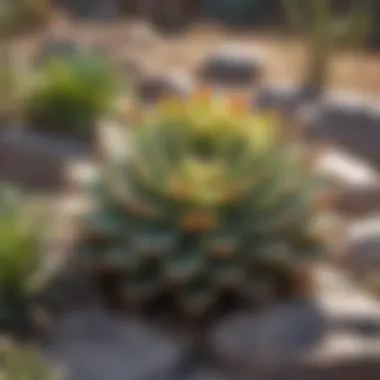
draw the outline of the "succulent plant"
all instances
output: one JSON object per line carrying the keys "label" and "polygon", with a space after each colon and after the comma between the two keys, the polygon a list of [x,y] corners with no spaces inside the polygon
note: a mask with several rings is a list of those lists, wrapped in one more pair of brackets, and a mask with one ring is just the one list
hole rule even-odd
{"label": "succulent plant", "polygon": [[43,380],[59,380],[63,379],[63,373],[52,367],[33,347],[23,346],[18,344],[10,338],[3,337],[0,341],[0,378],[6,380],[32,380],[36,379]]}
{"label": "succulent plant", "polygon": [[[134,114],[134,127],[118,137],[119,149],[105,149],[103,163],[88,189],[97,207],[85,222],[86,237],[82,256],[83,262],[98,273],[117,273],[123,284],[120,290],[125,300],[135,306],[149,307],[159,300],[167,300],[171,310],[185,314],[202,316],[231,304],[248,305],[261,298],[295,293],[292,275],[310,262],[323,256],[325,247],[320,228],[326,214],[326,181],[312,171],[313,157],[297,140],[286,135],[275,116],[250,113],[247,101],[242,97],[212,96],[206,91],[198,91],[188,99],[167,98],[155,108]],[[124,151],[119,145],[124,140]]]}
{"label": "succulent plant", "polygon": [[14,190],[8,187],[2,187],[0,190],[0,329],[8,330],[22,333],[27,332],[31,308],[30,310],[29,298],[34,274],[39,270],[40,260],[40,244],[39,235],[37,232],[38,224],[35,213],[34,206],[30,204],[18,193]]}
{"label": "succulent plant", "polygon": [[51,57],[41,68],[36,77],[36,81],[31,87],[30,94],[26,96],[25,117],[29,123],[37,129],[52,133],[71,135],[87,138],[98,117],[109,110],[117,94],[118,84],[117,76],[111,66],[104,60],[86,53],[79,53],[68,56]]}

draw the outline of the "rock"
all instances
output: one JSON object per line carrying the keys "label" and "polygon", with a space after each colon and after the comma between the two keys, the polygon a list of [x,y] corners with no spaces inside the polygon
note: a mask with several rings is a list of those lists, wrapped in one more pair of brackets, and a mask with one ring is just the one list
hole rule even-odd
{"label": "rock", "polygon": [[72,17],[83,20],[102,21],[113,21],[119,18],[119,9],[117,5],[117,1],[113,0],[83,0],[79,1],[75,0],[55,0],[58,6],[67,10]]}
{"label": "rock", "polygon": [[43,348],[48,358],[64,367],[69,374],[69,380],[119,380],[172,379],[186,355],[186,345],[179,341],[172,339],[153,327],[136,320],[122,320],[109,314],[100,306],[94,306],[94,308],[71,313],[65,316],[57,326],[57,332],[52,342]]}
{"label": "rock", "polygon": [[201,64],[198,70],[197,76],[201,84],[215,86],[215,87],[240,88],[249,88],[256,85],[260,80],[262,72],[262,61],[258,54],[252,54],[246,51],[243,47],[237,46],[223,46],[205,59]]}
{"label": "rock", "polygon": [[42,45],[36,55],[35,60],[35,66],[41,66],[51,58],[54,57],[69,57],[77,54],[81,51],[80,47],[76,41],[70,38],[64,37],[51,37],[43,42]]}
{"label": "rock", "polygon": [[[186,376],[184,376],[183,380],[228,380],[228,379],[225,374],[213,369],[203,368],[205,369],[200,369],[196,370],[192,373],[191,373]],[[172,380],[181,380],[178,378],[174,379]]]}
{"label": "rock", "polygon": [[347,232],[348,238],[346,242],[346,254],[344,260],[344,264],[348,271],[350,271],[361,284],[377,295],[380,295],[380,218],[377,216],[369,218],[356,220],[350,224]]}
{"label": "rock", "polygon": [[276,110],[288,117],[296,116],[297,113],[303,105],[308,103],[308,99],[297,87],[284,85],[282,86],[273,86],[264,88],[259,91],[255,96],[253,106],[261,110]]}
{"label": "rock", "polygon": [[134,47],[140,49],[142,48],[145,49],[149,48],[159,43],[160,41],[156,31],[152,28],[149,24],[141,22],[135,22],[130,24],[128,31],[125,37],[125,41],[130,47]]}
{"label": "rock", "polygon": [[192,85],[191,81],[187,77],[177,76],[151,76],[140,79],[142,80],[137,84],[137,92],[138,96],[144,103],[149,104],[153,104],[163,97],[169,95],[173,95],[182,97],[188,95],[192,90]]}
{"label": "rock", "polygon": [[0,134],[0,180],[13,183],[32,189],[54,191],[63,187],[65,183],[65,174],[67,166],[73,160],[85,157],[90,152],[90,147],[86,144],[71,138],[65,139],[66,138],[55,139],[38,133],[8,129],[4,129]]}
{"label": "rock", "polygon": [[380,108],[375,104],[364,103],[363,99],[352,97],[343,98],[337,99],[331,98],[323,101],[316,105],[313,113],[305,124],[304,134],[306,139],[310,141],[321,141],[338,146],[354,154],[367,160],[378,168],[380,164]]}
{"label": "rock", "polygon": [[317,161],[317,171],[331,178],[336,184],[336,194],[333,206],[334,209],[347,216],[361,216],[375,213],[380,211],[380,179],[375,168],[364,160],[354,156],[346,151],[332,147],[325,147],[321,153]]}
{"label": "rock", "polygon": [[316,273],[316,295],[309,300],[288,302],[261,313],[248,313],[225,320],[217,327],[212,338],[214,349],[222,363],[235,373],[236,377],[268,379],[306,379],[321,380],[326,378],[335,380],[346,379],[376,379],[380,369],[380,305],[359,291],[345,275],[328,268],[317,268]]}

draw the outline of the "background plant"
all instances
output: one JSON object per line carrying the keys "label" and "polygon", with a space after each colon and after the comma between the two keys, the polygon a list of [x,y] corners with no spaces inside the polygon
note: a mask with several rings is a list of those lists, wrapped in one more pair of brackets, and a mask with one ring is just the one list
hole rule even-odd
{"label": "background plant", "polygon": [[111,66],[101,58],[86,54],[79,53],[68,57],[51,57],[36,75],[25,102],[25,117],[35,127],[52,133],[69,134],[74,134],[78,136],[87,136],[99,116],[106,112],[111,108],[118,90],[118,76]]}
{"label": "background plant", "polygon": [[29,321],[31,281],[39,269],[40,263],[42,262],[40,249],[41,247],[40,235],[37,229],[42,227],[35,206],[27,200],[19,193],[13,189],[8,187],[2,187],[0,190],[0,328],[8,330],[27,330]]}

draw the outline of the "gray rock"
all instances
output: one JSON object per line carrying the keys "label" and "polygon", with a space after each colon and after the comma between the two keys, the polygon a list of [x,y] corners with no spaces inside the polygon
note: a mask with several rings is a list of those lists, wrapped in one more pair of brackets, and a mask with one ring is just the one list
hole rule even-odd
{"label": "gray rock", "polygon": [[348,238],[345,244],[345,250],[346,254],[343,263],[348,271],[364,286],[378,295],[380,295],[380,224],[380,220],[377,215],[372,217],[364,218],[351,222],[348,227]]}
{"label": "gray rock", "polygon": [[305,136],[308,140],[328,142],[341,147],[361,157],[366,159],[377,167],[380,167],[380,108],[370,104],[365,104],[361,101],[341,99],[339,100],[327,99],[316,105],[313,114],[305,125]]}
{"label": "gray rock", "polygon": [[112,0],[79,0],[81,1],[73,0],[55,0],[55,3],[69,12],[71,16],[77,18],[86,20],[101,21],[113,21],[119,18],[119,9],[116,1]]}
{"label": "gray rock", "polygon": [[42,43],[42,45],[36,55],[35,60],[35,65],[40,66],[47,62],[47,61],[53,57],[69,57],[75,55],[81,51],[80,47],[76,41],[70,38],[58,37],[51,37]]}
{"label": "gray rock", "polygon": [[89,151],[89,146],[85,143],[72,139],[56,139],[40,134],[30,132],[4,129],[0,134],[0,180],[9,182],[33,189],[46,190],[55,190],[64,186],[65,180],[65,171],[70,160],[84,158]]}
{"label": "gray rock", "polygon": [[57,327],[57,332],[52,341],[43,348],[47,357],[65,368],[69,375],[69,380],[138,380],[164,378],[169,379],[175,374],[182,362],[186,352],[186,345],[182,342],[178,342],[166,336],[160,331],[137,320],[122,320],[109,314],[100,307],[95,307],[84,311],[78,311],[69,314],[61,320]]}
{"label": "gray rock", "polygon": [[202,84],[210,85],[218,87],[237,87],[248,88],[257,84],[261,77],[263,67],[260,57],[256,54],[249,54],[244,48],[237,46],[222,46],[222,47],[205,59],[199,66],[197,76],[199,80]]}
{"label": "gray rock", "polygon": [[268,110],[275,109],[281,112],[287,116],[294,116],[300,108],[307,100],[301,93],[297,87],[291,86],[272,86],[261,89],[255,96],[254,103],[254,107],[262,110]]}
{"label": "gray rock", "polygon": [[[333,379],[375,379],[379,372],[380,344],[380,306],[369,297],[359,292],[345,276],[325,268],[319,268],[316,274],[316,294],[312,300],[287,303],[259,314],[247,314],[224,321],[216,328],[213,337],[214,349],[223,364],[226,365],[242,378],[279,379],[310,379],[317,380],[326,378]],[[377,357],[378,365],[372,360]]]}
{"label": "gray rock", "polygon": [[160,39],[158,35],[156,29],[152,28],[150,24],[141,22],[134,22],[129,25],[128,31],[125,37],[125,41],[130,48],[137,48],[138,50],[143,49],[147,49],[151,48],[159,43]]}
{"label": "gray rock", "polygon": [[158,100],[167,95],[174,95],[182,97],[188,95],[192,90],[192,85],[191,80],[185,77],[167,76],[149,76],[141,79],[137,85],[137,95],[144,103],[149,104],[155,104]]}
{"label": "gray rock", "polygon": [[319,156],[316,165],[316,170],[328,177],[336,184],[336,194],[333,206],[335,210],[346,216],[353,216],[357,217],[376,213],[380,211],[380,181],[378,173],[374,167],[364,160],[357,157],[343,150],[332,147],[326,146]]}

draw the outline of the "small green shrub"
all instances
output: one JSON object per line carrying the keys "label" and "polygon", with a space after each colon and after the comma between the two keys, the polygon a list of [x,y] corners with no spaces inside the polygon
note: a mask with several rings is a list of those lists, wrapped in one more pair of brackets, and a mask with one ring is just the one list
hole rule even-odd
{"label": "small green shrub", "polygon": [[119,83],[116,73],[108,63],[99,58],[79,53],[73,56],[49,59],[39,73],[27,99],[25,109],[27,121],[35,128],[52,133],[74,135],[87,138],[98,117],[109,110],[114,102],[114,98],[117,93]]}
{"label": "small green shrub", "polygon": [[0,341],[0,378],[6,380],[59,380],[63,379],[63,375],[56,369],[49,365],[39,353],[32,347],[18,345],[17,343],[10,339],[6,338],[2,338]]}
{"label": "small green shrub", "polygon": [[39,270],[41,262],[40,253],[40,236],[37,232],[37,228],[41,227],[33,206],[17,192],[10,188],[0,188],[0,328],[6,330],[15,331],[27,329],[29,318],[29,295],[30,287],[33,276]]}

